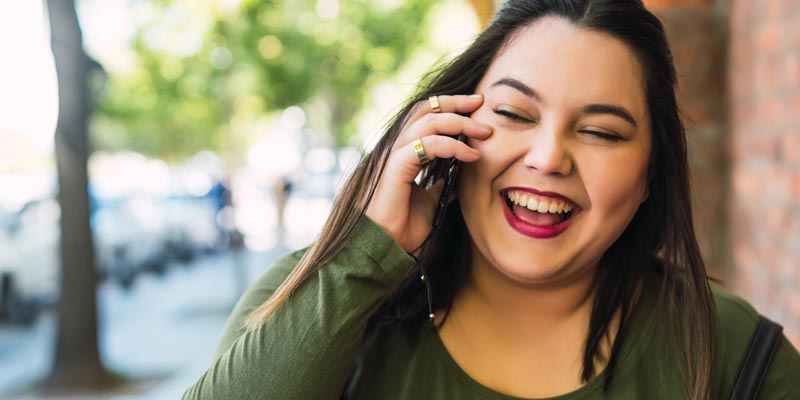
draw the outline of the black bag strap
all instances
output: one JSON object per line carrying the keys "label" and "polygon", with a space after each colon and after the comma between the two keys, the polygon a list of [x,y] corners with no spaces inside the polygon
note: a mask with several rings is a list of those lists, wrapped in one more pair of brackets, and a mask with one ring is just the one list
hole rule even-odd
{"label": "black bag strap", "polygon": [[739,367],[729,395],[729,400],[755,400],[761,385],[767,373],[770,364],[781,340],[783,326],[761,316],[750,339],[742,362]]}

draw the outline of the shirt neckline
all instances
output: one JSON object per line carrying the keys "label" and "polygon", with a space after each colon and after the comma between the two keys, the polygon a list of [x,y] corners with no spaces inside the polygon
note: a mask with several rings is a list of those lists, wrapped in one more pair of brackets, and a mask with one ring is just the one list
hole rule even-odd
{"label": "shirt neckline", "polygon": [[[561,395],[543,398],[525,398],[512,396],[499,392],[480,383],[466,373],[454,360],[445,346],[437,330],[433,324],[428,321],[423,328],[430,340],[438,359],[464,384],[472,390],[481,395],[493,400],[576,400],[581,399],[602,388],[606,373],[606,368],[584,385],[574,390]],[[628,335],[620,352],[620,356],[615,373],[615,382],[625,377],[634,369],[636,348],[644,347],[647,336],[644,332],[648,331],[652,322],[657,290],[654,271],[647,271],[642,294],[634,312]]]}

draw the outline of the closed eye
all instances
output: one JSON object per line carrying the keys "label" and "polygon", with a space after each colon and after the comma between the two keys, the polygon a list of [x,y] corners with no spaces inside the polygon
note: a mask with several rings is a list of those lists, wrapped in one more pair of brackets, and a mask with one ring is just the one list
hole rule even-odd
{"label": "closed eye", "polygon": [[511,121],[515,122],[524,123],[533,123],[535,122],[512,112],[503,109],[493,108],[492,111],[496,114],[500,115]]}
{"label": "closed eye", "polygon": [[612,142],[617,142],[623,140],[621,137],[614,135],[603,133],[598,131],[588,130],[582,130],[578,132],[589,134],[598,137],[598,138]]}
{"label": "closed eye", "polygon": [[[497,108],[493,108],[492,110],[495,114],[500,115],[509,120],[513,122],[522,123],[534,123],[536,122],[531,120],[509,111]],[[618,136],[610,134],[603,133],[598,131],[590,130],[582,130],[578,132],[591,135],[599,138],[606,141],[612,142],[618,142],[625,139]]]}

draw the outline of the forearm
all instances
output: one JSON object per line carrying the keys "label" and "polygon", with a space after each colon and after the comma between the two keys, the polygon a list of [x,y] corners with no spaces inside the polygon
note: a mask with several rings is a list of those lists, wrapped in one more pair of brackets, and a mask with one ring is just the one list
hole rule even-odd
{"label": "forearm", "polygon": [[346,246],[329,262],[303,284],[276,312],[269,320],[257,329],[243,333],[184,396],[184,399],[247,399],[251,398],[292,399],[337,399],[349,373],[369,318],[377,310],[382,300],[404,276],[413,263],[412,259],[371,221],[363,221]]}

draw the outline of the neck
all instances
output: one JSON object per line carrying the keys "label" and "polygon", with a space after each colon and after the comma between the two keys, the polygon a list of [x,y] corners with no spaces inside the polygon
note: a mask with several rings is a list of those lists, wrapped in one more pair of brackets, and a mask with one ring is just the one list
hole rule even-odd
{"label": "neck", "polygon": [[[546,279],[547,283],[521,283],[506,276],[478,255],[470,266],[470,277],[454,299],[446,321],[442,323],[443,313],[439,312],[436,321],[443,344],[459,366],[481,383],[502,392],[527,397],[548,397],[574,390],[583,384],[580,378],[583,351],[589,327],[590,316],[595,294],[593,288],[597,268],[592,266],[558,278]],[[601,343],[600,354],[607,357],[615,332],[615,321],[605,342]],[[595,361],[594,372],[602,370],[604,364]]]}
{"label": "neck", "polygon": [[451,309],[454,324],[471,329],[478,327],[483,333],[507,340],[527,342],[534,335],[539,337],[563,334],[565,330],[577,333],[579,337],[585,337],[594,297],[593,291],[596,267],[584,268],[580,271],[542,284],[528,284],[518,282],[504,275],[479,255],[475,253],[470,269],[469,279],[454,300]]}

